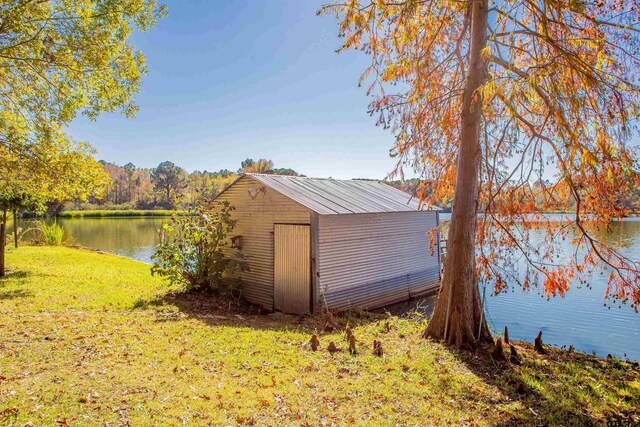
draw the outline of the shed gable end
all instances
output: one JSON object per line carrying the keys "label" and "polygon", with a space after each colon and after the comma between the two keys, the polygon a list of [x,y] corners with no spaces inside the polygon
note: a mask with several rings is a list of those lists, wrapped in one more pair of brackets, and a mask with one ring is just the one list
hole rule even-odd
{"label": "shed gable end", "polygon": [[[249,301],[263,306],[269,309],[273,309],[274,271],[274,227],[275,223],[294,224],[310,224],[310,211],[304,207],[261,183],[248,176],[243,176],[224,191],[215,199],[220,201],[227,200],[235,209],[232,214],[232,218],[236,221],[236,225],[230,237],[242,236],[242,247],[241,251],[250,269],[249,271],[235,273],[235,277],[240,279],[244,285],[242,292],[243,297]],[[225,250],[229,256],[235,255],[238,250],[231,248],[230,244]]]}

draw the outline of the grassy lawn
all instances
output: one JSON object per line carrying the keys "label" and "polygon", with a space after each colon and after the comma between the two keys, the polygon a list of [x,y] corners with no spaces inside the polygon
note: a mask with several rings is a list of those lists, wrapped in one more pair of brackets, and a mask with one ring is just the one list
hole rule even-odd
{"label": "grassy lawn", "polygon": [[[8,277],[0,280],[0,425],[72,426],[107,425],[386,425],[602,425],[618,415],[640,423],[640,369],[628,363],[553,350],[546,356],[538,356],[527,344],[517,344],[524,359],[524,366],[496,365],[481,352],[474,354],[458,353],[418,337],[424,325],[421,321],[360,315],[340,318],[340,323],[350,322],[360,343],[360,354],[312,352],[301,346],[320,325],[320,320],[285,316],[266,316],[220,307],[222,301],[193,294],[177,294],[149,274],[149,266],[119,257],[69,248],[25,247],[7,252]],[[386,357],[379,358],[370,354],[373,338],[382,340]],[[323,348],[332,340],[346,347],[342,333],[320,335]]]}

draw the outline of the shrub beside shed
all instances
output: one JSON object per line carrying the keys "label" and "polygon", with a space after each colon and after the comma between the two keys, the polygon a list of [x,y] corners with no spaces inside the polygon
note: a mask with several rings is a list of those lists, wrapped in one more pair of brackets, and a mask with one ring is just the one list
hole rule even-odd
{"label": "shrub beside shed", "polygon": [[322,179],[260,174],[244,174],[215,199],[229,201],[235,208],[233,218],[237,221],[229,251],[241,251],[249,267],[248,271],[235,273],[243,284],[243,297],[270,310],[278,310],[288,313],[308,313],[326,306],[331,309],[374,308],[402,301],[437,289],[440,271],[438,250],[431,251],[428,231],[436,228],[438,222],[436,210],[419,210],[418,200],[403,192],[379,181]]}

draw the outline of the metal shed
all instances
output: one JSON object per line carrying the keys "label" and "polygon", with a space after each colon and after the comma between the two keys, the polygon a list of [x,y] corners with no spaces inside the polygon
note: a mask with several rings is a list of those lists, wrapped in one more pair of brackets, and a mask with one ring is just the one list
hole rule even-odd
{"label": "metal shed", "polygon": [[402,301],[437,289],[439,281],[439,254],[430,250],[430,238],[426,233],[437,227],[438,219],[436,210],[421,210],[417,200],[404,192],[378,181],[325,179],[259,174],[244,174],[218,196],[216,200],[227,200],[236,208],[232,215],[237,222],[232,236],[238,248],[228,247],[228,251],[241,251],[250,269],[236,274],[243,284],[243,297],[268,309],[292,313],[308,313],[326,306],[331,309],[374,308]]}

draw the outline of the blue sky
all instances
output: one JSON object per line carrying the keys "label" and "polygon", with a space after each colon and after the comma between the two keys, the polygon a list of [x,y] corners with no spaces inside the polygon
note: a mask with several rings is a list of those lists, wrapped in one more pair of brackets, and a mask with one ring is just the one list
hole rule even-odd
{"label": "blue sky", "polygon": [[166,1],[170,14],[148,33],[136,34],[132,42],[146,55],[149,69],[136,100],[141,109],[136,118],[128,120],[119,114],[104,115],[94,122],[79,117],[69,128],[69,133],[78,139],[90,142],[98,151],[97,158],[120,164],[131,162],[142,167],[153,167],[165,160],[170,160],[190,171],[201,170],[237,169],[241,161],[248,157],[273,159],[277,167],[290,167],[309,176],[344,178],[362,177],[383,178],[395,165],[388,153],[393,144],[393,135],[374,125],[376,120],[368,115],[366,89],[358,87],[358,79],[370,59],[360,52],[335,53],[340,44],[336,19],[333,15],[316,16],[316,11],[329,0],[218,1],[191,0],[187,1]]}

